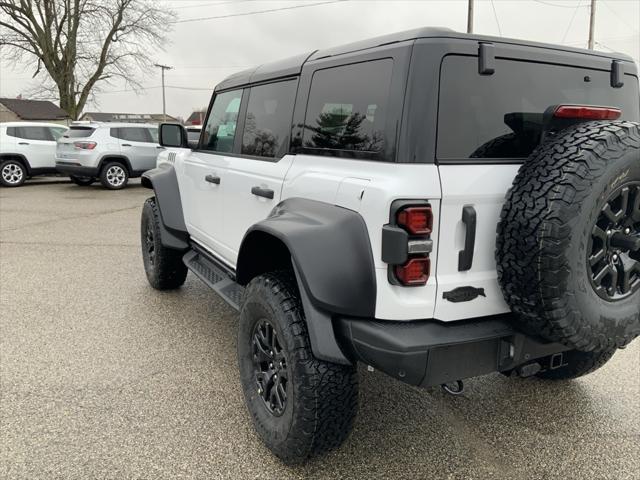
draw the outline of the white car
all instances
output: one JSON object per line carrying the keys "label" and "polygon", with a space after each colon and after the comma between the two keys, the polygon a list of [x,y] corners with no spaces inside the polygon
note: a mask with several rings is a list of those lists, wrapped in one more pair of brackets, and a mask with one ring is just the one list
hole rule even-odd
{"label": "white car", "polygon": [[[628,56],[427,28],[391,35],[263,65],[229,77],[216,86],[197,148],[189,145],[185,128],[174,124],[160,125],[160,143],[167,148],[158,168],[144,174],[141,183],[155,192],[142,209],[141,233],[142,255],[149,284],[160,290],[180,288],[189,270],[240,312],[236,345],[239,377],[248,411],[261,440],[281,459],[292,464],[337,447],[349,434],[358,407],[357,362],[367,364],[411,385],[427,387],[441,384],[447,393],[462,394],[463,379],[500,371],[507,376],[567,380],[591,373],[640,334],[640,100],[637,65]],[[388,401],[403,402],[393,391],[384,391]]]}
{"label": "white car", "polygon": [[155,167],[158,154],[162,149],[158,142],[158,129],[156,125],[148,124],[113,123],[89,123],[76,123],[59,139],[56,154],[56,168],[60,173],[67,174],[74,183],[83,186],[91,185],[98,178],[104,187],[110,189],[120,189],[126,186],[129,178],[138,177],[144,172]]}
{"label": "white car", "polygon": [[55,161],[56,140],[66,132],[67,127],[59,124],[31,122],[9,122],[0,124],[0,184],[7,187],[16,187],[22,185],[27,178],[38,175],[56,174]]}

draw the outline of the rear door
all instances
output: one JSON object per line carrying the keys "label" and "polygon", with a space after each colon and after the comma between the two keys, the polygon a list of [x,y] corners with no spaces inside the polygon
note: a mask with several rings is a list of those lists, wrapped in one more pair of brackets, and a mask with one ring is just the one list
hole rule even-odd
{"label": "rear door", "polygon": [[288,80],[254,86],[246,90],[247,99],[244,103],[240,113],[242,120],[242,135],[239,145],[239,154],[229,158],[227,167],[221,175],[225,206],[223,213],[224,228],[221,232],[221,239],[229,248],[229,261],[235,264],[242,238],[251,225],[268,217],[269,213],[279,201],[285,176],[293,160],[293,155],[288,154],[294,104],[298,79]]}
{"label": "rear door", "polygon": [[155,167],[157,155],[160,149],[158,144],[152,137],[151,133],[147,127],[142,126],[140,127],[119,127],[119,131],[120,145],[121,151],[129,160],[134,171],[142,172],[151,169]]}
{"label": "rear door", "polygon": [[55,151],[56,143],[48,126],[22,126],[16,128],[17,144],[17,152],[23,154],[28,160],[31,168],[50,168],[55,167]]}
{"label": "rear door", "polygon": [[[638,79],[629,74],[622,88],[611,87],[610,71],[497,58],[494,73],[490,75],[478,75],[478,57],[448,54],[443,60],[441,70],[437,146],[436,154],[441,178],[442,196],[437,272],[438,290],[435,319],[452,320],[509,312],[498,284],[495,259],[496,229],[505,196],[520,166],[539,142],[542,126],[542,113],[550,106],[560,104],[579,104],[621,107],[625,119],[638,121]],[[485,294],[470,302],[452,302],[442,298],[459,287],[483,288]]]}

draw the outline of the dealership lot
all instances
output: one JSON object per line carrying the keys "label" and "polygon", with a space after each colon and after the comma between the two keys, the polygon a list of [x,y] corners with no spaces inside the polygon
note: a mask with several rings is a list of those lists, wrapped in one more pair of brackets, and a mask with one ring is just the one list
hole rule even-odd
{"label": "dealership lot", "polygon": [[124,191],[108,191],[97,185],[81,188],[62,179],[48,178],[0,192],[0,478],[336,478],[640,478],[640,341],[619,352],[605,368],[580,380],[563,384],[505,378],[498,374],[468,381],[465,396],[453,398],[436,389],[422,390],[403,385],[378,372],[361,371],[360,412],[352,436],[340,450],[297,469],[282,466],[256,438],[246,413],[238,379],[235,352],[236,313],[191,275],[181,290],[168,293],[154,292],[145,279],[139,250],[138,227],[142,201],[151,194],[136,181]]}

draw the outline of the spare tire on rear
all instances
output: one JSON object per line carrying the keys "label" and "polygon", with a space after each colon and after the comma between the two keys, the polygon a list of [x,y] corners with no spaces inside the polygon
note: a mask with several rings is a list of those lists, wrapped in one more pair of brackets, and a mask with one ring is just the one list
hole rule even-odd
{"label": "spare tire on rear", "polygon": [[626,345],[640,333],[640,124],[625,121],[583,123],[564,130],[538,147],[521,168],[506,198],[498,228],[496,257],[499,281],[506,300],[523,330],[580,351],[602,351]]}

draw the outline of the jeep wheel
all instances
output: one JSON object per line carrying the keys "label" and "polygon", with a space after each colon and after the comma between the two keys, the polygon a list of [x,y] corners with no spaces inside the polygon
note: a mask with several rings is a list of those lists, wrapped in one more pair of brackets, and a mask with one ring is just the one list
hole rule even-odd
{"label": "jeep wheel", "polygon": [[312,456],[321,454],[341,445],[350,433],[357,411],[357,373],[355,367],[334,364],[316,359],[312,353],[303,311],[301,306],[295,281],[286,272],[260,275],[248,284],[241,309],[238,342],[238,357],[241,381],[247,406],[258,434],[267,447],[284,462],[291,464],[301,462]]}
{"label": "jeep wheel", "polygon": [[176,289],[184,284],[187,274],[187,268],[182,260],[183,252],[165,247],[160,240],[160,217],[155,198],[153,197],[146,200],[142,210],[141,225],[141,242],[143,262],[148,281],[153,288],[160,290]]}
{"label": "jeep wheel", "polygon": [[568,380],[577,378],[591,373],[605,365],[612,357],[617,350],[614,348],[600,352],[585,352],[574,350],[563,353],[563,365],[557,368],[550,370],[546,370],[535,375],[539,378],[553,380]]}
{"label": "jeep wheel", "polygon": [[80,176],[70,175],[70,180],[74,183],[79,186],[89,186],[95,182],[95,178],[91,177],[84,177]]}
{"label": "jeep wheel", "polygon": [[102,185],[106,188],[114,190],[125,188],[127,184],[129,175],[126,167],[122,164],[118,162],[109,162],[101,169],[100,180]]}
{"label": "jeep wheel", "polygon": [[596,351],[604,352],[627,344],[640,333],[640,125],[618,120],[614,122],[592,122],[570,127],[537,149],[521,168],[507,197],[498,229],[497,250],[498,275],[505,299],[515,313],[517,321],[527,331],[583,352]]}
{"label": "jeep wheel", "polygon": [[27,174],[23,164],[20,161],[10,159],[0,162],[0,183],[6,187],[16,187],[20,186],[25,182]]}

